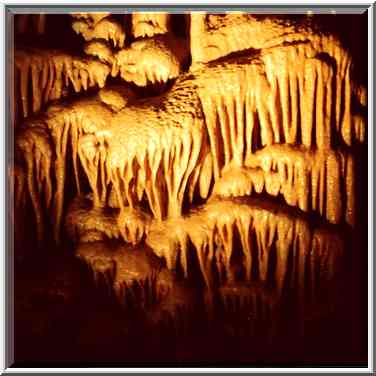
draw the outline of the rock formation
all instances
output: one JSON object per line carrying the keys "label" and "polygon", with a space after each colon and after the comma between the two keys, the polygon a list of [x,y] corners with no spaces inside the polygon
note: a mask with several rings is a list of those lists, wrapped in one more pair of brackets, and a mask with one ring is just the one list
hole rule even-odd
{"label": "rock formation", "polygon": [[[358,154],[366,142],[366,89],[357,76],[351,50],[336,34],[323,31],[319,24],[303,15],[293,20],[277,16],[269,17],[242,13],[208,14],[196,12],[184,16],[188,27],[177,33],[173,13],[137,13],[127,16],[105,13],[76,13],[71,15],[71,25],[83,48],[74,55],[63,50],[32,47],[16,48],[14,56],[14,102],[19,121],[15,125],[15,162],[10,174],[14,183],[15,217],[26,208],[33,208],[36,237],[41,247],[52,232],[56,246],[68,238],[73,242],[76,255],[92,268],[96,277],[104,275],[121,302],[133,283],[156,283],[159,305],[173,314],[182,305],[190,306],[192,291],[183,284],[195,277],[208,302],[218,293],[226,304],[236,297],[245,305],[257,306],[259,299],[271,313],[281,302],[286,291],[292,291],[298,302],[319,299],[321,289],[332,289],[344,256],[344,239],[341,228],[356,232],[358,200],[357,185],[362,184],[357,174],[362,161]],[[44,15],[36,19],[21,18],[16,26],[21,34],[31,21],[30,32],[44,33]],[[194,264],[198,265],[199,273],[193,273]]]}

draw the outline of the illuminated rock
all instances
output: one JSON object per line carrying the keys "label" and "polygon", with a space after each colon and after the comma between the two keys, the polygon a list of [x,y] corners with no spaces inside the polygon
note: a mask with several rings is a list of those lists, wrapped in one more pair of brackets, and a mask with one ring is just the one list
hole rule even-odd
{"label": "illuminated rock", "polygon": [[[294,291],[300,303],[307,296],[317,299],[319,285],[329,289],[339,270],[344,253],[344,241],[339,229],[355,230],[356,224],[358,171],[358,152],[366,142],[366,89],[356,80],[351,53],[337,38],[316,28],[310,20],[292,22],[276,17],[261,17],[244,13],[213,14],[191,13],[189,38],[175,35],[172,25],[173,15],[146,13],[132,14],[129,37],[119,17],[109,14],[76,13],[72,17],[72,29],[83,37],[82,57],[65,52],[38,48],[18,49],[15,54],[16,102],[25,120],[16,127],[15,141],[16,167],[11,171],[14,181],[14,196],[17,208],[33,206],[38,241],[42,244],[46,232],[52,225],[55,242],[59,242],[64,230],[74,242],[77,256],[90,265],[97,279],[99,274],[111,275],[112,286],[120,299],[125,294],[124,287],[154,278],[171,291],[170,295],[159,294],[161,307],[152,312],[159,321],[163,309],[174,315],[178,306],[191,306],[192,292],[179,278],[188,282],[193,274],[204,282],[199,287],[211,299],[218,293],[227,306],[234,297],[246,305],[257,306],[256,300],[268,311],[274,312],[286,289]],[[199,273],[192,272],[197,261]]]}

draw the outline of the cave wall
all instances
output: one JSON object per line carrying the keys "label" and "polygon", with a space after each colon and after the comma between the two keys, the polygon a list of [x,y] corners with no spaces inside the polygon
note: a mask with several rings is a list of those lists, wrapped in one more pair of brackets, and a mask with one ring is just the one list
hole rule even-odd
{"label": "cave wall", "polygon": [[154,324],[165,310],[176,317],[178,308],[194,304],[196,288],[210,312],[218,295],[227,307],[234,299],[260,317],[265,313],[279,317],[287,296],[293,295],[292,305],[305,314],[317,303],[329,298],[326,293],[337,294],[345,270],[354,258],[354,246],[360,238],[364,239],[366,211],[365,193],[367,134],[366,47],[363,16],[321,15],[259,15],[242,12],[169,14],[158,12],[126,14],[106,13],[78,13],[62,15],[15,15],[15,46],[12,64],[14,75],[14,162],[9,171],[14,204],[15,250],[26,259],[48,252],[67,252],[85,263],[97,281],[103,278],[123,305],[133,283],[155,282],[159,308],[149,316]]}

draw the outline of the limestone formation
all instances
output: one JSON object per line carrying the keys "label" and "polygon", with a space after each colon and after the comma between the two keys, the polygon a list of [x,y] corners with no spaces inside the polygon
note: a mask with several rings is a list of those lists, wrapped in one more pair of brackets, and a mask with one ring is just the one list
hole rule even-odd
{"label": "limestone formation", "polygon": [[[66,51],[32,47],[16,49],[14,59],[16,108],[22,119],[15,127],[15,165],[10,174],[13,178],[16,215],[24,208],[32,207],[38,241],[42,246],[47,233],[52,232],[56,244],[60,244],[66,234],[73,241],[77,256],[91,266],[96,277],[104,274],[121,301],[133,282],[142,284],[156,277],[156,285],[170,291],[169,297],[159,293],[161,305],[173,313],[178,305],[189,305],[191,293],[180,280],[190,280],[194,261],[198,264],[205,294],[219,294],[226,304],[236,296],[251,307],[260,298],[272,312],[279,303],[286,288],[302,299],[309,289],[312,300],[319,297],[318,285],[330,289],[339,271],[344,252],[344,239],[339,228],[356,229],[358,204],[357,189],[360,158],[357,153],[366,144],[366,90],[357,77],[351,51],[335,34],[323,32],[311,19],[303,16],[297,21],[242,13],[210,14],[194,12],[186,17],[189,35],[178,34],[173,26],[174,14],[158,13],[136,13],[128,17],[107,13],[76,13],[71,15],[72,28],[82,43],[82,50],[73,55]],[[25,31],[27,19],[20,18],[17,28]],[[37,31],[42,32],[44,19],[40,15]]]}

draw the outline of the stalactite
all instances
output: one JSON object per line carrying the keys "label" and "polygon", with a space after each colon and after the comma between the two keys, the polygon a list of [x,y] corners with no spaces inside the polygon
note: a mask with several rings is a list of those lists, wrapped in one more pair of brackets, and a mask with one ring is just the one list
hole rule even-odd
{"label": "stalactite", "polygon": [[88,178],[93,194],[94,200],[93,200],[95,208],[96,207],[104,206],[102,202],[101,197],[106,187],[101,185],[99,189],[99,184],[103,182],[99,180],[102,169],[101,170],[102,164],[102,153],[100,152],[98,143],[96,137],[93,135],[87,135],[80,138],[78,149],[78,152],[82,166]]}
{"label": "stalactite", "polygon": [[[355,142],[361,142],[364,138],[364,119],[351,111],[351,88],[352,79],[350,73],[351,63],[345,51],[335,57],[340,68],[335,76],[333,66],[318,54],[312,46],[308,45],[279,47],[263,51],[260,61],[250,58],[244,58],[244,65],[239,65],[239,58],[232,65],[230,60],[226,63],[212,63],[204,70],[196,70],[199,84],[198,91],[205,115],[214,160],[214,166],[217,177],[220,168],[235,160],[241,161],[244,152],[246,156],[253,152],[257,141],[254,136],[258,132],[260,136],[260,146],[283,142],[327,149],[335,142],[350,145]],[[336,101],[332,103],[332,87],[340,88],[345,87],[345,96],[338,95]],[[224,162],[219,159],[221,143],[223,148]],[[234,131],[234,120],[239,134],[246,135],[239,138]],[[336,125],[331,124],[335,117]],[[217,139],[220,133],[222,140]],[[354,93],[361,98],[361,94]],[[242,131],[244,126],[247,131]]]}
{"label": "stalactite", "polygon": [[[183,127],[170,126],[168,122],[174,124],[176,120],[173,115],[170,120],[167,114],[163,115],[158,111],[146,111],[131,106],[125,108],[113,116],[106,131],[80,137],[78,151],[81,163],[89,180],[94,197],[94,206],[106,205],[108,196],[108,186],[111,185],[116,194],[119,207],[123,209],[127,206],[133,207],[145,194],[154,217],[161,219],[167,215],[171,217],[180,215],[183,201],[196,166],[202,155],[203,139],[202,124],[199,119],[193,119],[191,115],[184,116]],[[205,177],[210,175],[210,159],[205,164]],[[210,180],[207,187],[202,183],[203,194],[207,194],[210,186]],[[134,122],[139,116],[149,120],[149,122]],[[160,127],[160,122],[165,122],[164,127]],[[139,138],[142,134],[151,136]],[[139,128],[143,123],[143,129]]]}
{"label": "stalactite", "polygon": [[170,24],[171,14],[160,12],[156,13],[139,12],[132,14],[132,33],[135,38],[142,37],[151,37],[157,34],[164,34],[170,31]]}
{"label": "stalactite", "polygon": [[[177,285],[172,273],[165,270],[161,271],[161,262],[152,254],[147,252],[142,246],[135,247],[117,243],[110,245],[102,241],[97,241],[92,243],[81,242],[78,246],[76,255],[86,263],[92,271],[96,282],[98,282],[100,278],[104,279],[109,289],[114,291],[120,303],[127,305],[129,302],[127,298],[133,297],[132,303],[144,306],[151,305],[151,300],[154,300],[154,304],[167,297],[165,304],[171,304],[173,299],[178,300],[182,289]],[[134,288],[135,284],[139,286],[138,291],[141,295],[135,293]],[[148,284],[148,290],[145,288]]]}
{"label": "stalactite", "polygon": [[94,56],[98,58],[100,60],[112,66],[113,62],[113,52],[111,48],[106,42],[99,40],[94,40],[85,44],[84,49],[85,54]]}
{"label": "stalactite", "polygon": [[200,170],[199,184],[200,196],[205,199],[208,197],[210,188],[211,186],[213,170],[213,159],[210,153],[208,153],[205,157],[202,167]]}
{"label": "stalactite", "polygon": [[[104,236],[100,237],[99,234],[103,234],[108,239],[121,239],[122,234],[117,223],[118,210],[106,210],[103,208],[98,208],[93,206],[92,198],[83,195],[79,195],[70,203],[65,220],[65,226],[71,238],[78,242],[95,242],[99,236],[102,241]],[[122,231],[124,231],[126,223],[120,222],[118,223],[123,223]]]}
{"label": "stalactite", "polygon": [[[62,98],[64,94],[64,89],[68,89],[70,82],[76,92],[95,86],[103,87],[111,69],[105,64],[98,61],[79,57],[75,57],[60,51],[51,50],[25,49],[15,51],[15,68],[20,77],[19,84],[19,92],[20,98],[16,97],[14,101],[22,103],[22,113],[25,118],[31,113],[38,112],[44,104],[48,103],[49,101]],[[28,93],[29,81],[31,82],[32,92],[32,97],[30,98]]]}
{"label": "stalactite", "polygon": [[128,242],[134,245],[140,243],[143,238],[147,233],[151,220],[147,215],[138,210],[127,208],[119,213],[117,221],[121,236],[123,237],[124,241]]}
{"label": "stalactite", "polygon": [[[197,255],[202,274],[208,287],[211,287],[212,275],[211,262],[215,258],[224,269],[228,283],[235,283],[237,278],[232,271],[232,259],[234,251],[234,230],[240,234],[243,255],[242,262],[245,272],[245,280],[249,282],[254,281],[256,277],[260,282],[265,283],[271,278],[275,281],[276,290],[280,296],[288,277],[296,290],[301,289],[300,294],[304,294],[306,265],[313,261],[323,274],[329,268],[328,280],[332,279],[335,266],[339,261],[343,247],[342,243],[337,241],[337,234],[314,227],[307,221],[291,214],[278,206],[274,207],[259,200],[253,199],[212,200],[198,210],[194,210],[189,216],[176,220],[170,220],[160,223],[154,222],[151,226],[147,235],[146,242],[158,256],[166,258],[168,268],[175,269],[178,263],[182,263],[183,271],[187,274],[186,254],[189,240],[192,244]],[[270,275],[270,258],[271,246],[276,248],[274,275]],[[257,268],[259,277],[253,276],[251,272],[253,263]],[[180,250],[184,250],[184,257],[176,258]],[[292,264],[291,274],[288,273],[290,261]],[[326,264],[321,264],[324,259]]]}
{"label": "stalactite", "polygon": [[16,152],[19,159],[24,161],[25,165],[25,171],[27,192],[32,204],[35,216],[36,226],[37,241],[41,244],[44,238],[45,224],[45,214],[43,207],[48,208],[50,207],[52,196],[52,174],[51,170],[52,158],[51,142],[44,123],[36,122],[32,128],[20,130],[16,143]]}
{"label": "stalactite", "polygon": [[[250,195],[253,191],[260,193],[264,191],[273,196],[281,194],[289,205],[297,206],[305,212],[316,211],[333,223],[339,223],[343,220],[352,225],[351,214],[355,199],[353,188],[355,182],[351,165],[351,155],[343,151],[313,151],[302,147],[277,144],[260,150],[250,155],[245,164],[249,167],[238,168],[234,167],[228,168],[222,172],[222,177],[217,182],[214,188],[214,193],[225,197]],[[345,168],[350,163],[349,171]]]}
{"label": "stalactite", "polygon": [[54,210],[53,208],[54,216],[54,237],[56,242],[60,241],[59,240],[60,228],[62,220],[63,213],[64,193],[64,188],[66,176],[66,167],[67,149],[70,126],[69,118],[67,116],[64,120],[64,125],[61,127],[55,127],[53,130],[53,137],[56,141],[55,142],[55,150],[56,158],[55,162],[56,182],[56,188],[54,202]]}
{"label": "stalactite", "polygon": [[[46,139],[43,145],[43,164],[49,158],[48,163],[55,166],[49,173],[46,197],[49,201],[36,205],[46,211],[53,217],[54,236],[56,241],[59,242],[64,206],[66,185],[75,182],[77,193],[80,194],[81,190],[80,174],[81,162],[78,162],[79,146],[87,133],[92,133],[94,129],[99,129],[108,122],[112,112],[95,97],[73,102],[51,106],[44,115],[35,120],[27,120],[16,134],[16,143],[24,144],[24,134],[29,134],[32,139],[39,139],[42,131]],[[36,164],[37,172],[35,176],[37,187],[32,190],[42,191],[44,182],[43,174],[38,172],[40,168],[40,162]],[[67,179],[66,172],[70,159],[72,162],[74,175],[71,179]],[[30,163],[31,157],[27,154],[19,156],[32,168]],[[106,192],[101,192],[101,200],[106,201]],[[40,153],[37,149],[34,156],[40,159]],[[42,209],[36,208],[37,213]],[[105,171],[103,164],[101,170]],[[53,205],[49,206],[52,199]],[[72,153],[67,155],[68,150]],[[103,181],[103,172],[101,176]]]}
{"label": "stalactite", "polygon": [[95,19],[91,22],[79,18],[73,20],[72,25],[73,30],[78,34],[81,34],[85,40],[85,41],[89,41],[97,39],[102,39],[107,41],[111,41],[114,47],[123,48],[126,39],[126,35],[124,27],[120,23],[104,14],[100,14],[99,18]]}

